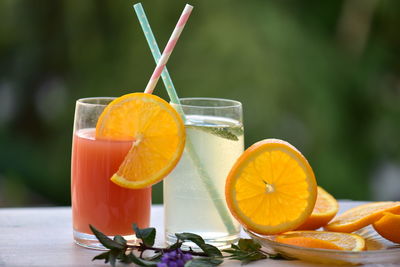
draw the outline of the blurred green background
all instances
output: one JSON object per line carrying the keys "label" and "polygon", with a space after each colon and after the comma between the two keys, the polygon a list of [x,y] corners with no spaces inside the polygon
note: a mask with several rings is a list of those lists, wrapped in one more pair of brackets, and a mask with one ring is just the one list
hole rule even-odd
{"label": "blurred green background", "polygon": [[[321,1],[269,0],[238,1],[227,0],[200,0],[189,2],[196,7],[167,66],[180,96],[203,96],[235,99],[243,102],[246,146],[265,138],[274,137],[287,140],[299,148],[312,165],[319,183],[338,198],[362,200],[383,199],[400,200],[400,33],[400,1],[368,0]],[[143,90],[155,65],[132,7],[135,2],[127,0],[1,0],[0,8],[0,206],[70,205],[70,166],[72,129],[75,99],[93,96],[118,96],[126,93]],[[186,1],[142,0],[160,47],[164,47]],[[160,184],[155,187],[153,201],[162,201]],[[168,99],[161,81],[155,93]]]}

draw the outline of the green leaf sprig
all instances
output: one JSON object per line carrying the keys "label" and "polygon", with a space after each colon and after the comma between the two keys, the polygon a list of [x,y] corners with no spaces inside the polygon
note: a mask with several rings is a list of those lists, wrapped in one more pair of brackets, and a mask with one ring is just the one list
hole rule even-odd
{"label": "green leaf sprig", "polygon": [[203,131],[231,141],[238,141],[240,136],[242,136],[244,132],[242,126],[238,127],[212,127],[206,126],[190,125],[186,125],[186,128],[190,128]]}
{"label": "green leaf sprig", "polygon": [[[240,260],[244,265],[250,262],[269,258],[276,259],[284,258],[278,254],[269,254],[261,249],[261,245],[254,240],[250,239],[240,239],[237,245],[232,244],[231,248],[220,251],[217,247],[206,243],[201,236],[191,233],[176,233],[177,241],[173,244],[165,248],[153,247],[155,242],[156,232],[156,228],[147,228],[141,229],[136,224],[132,224],[137,238],[141,240],[139,245],[129,245],[122,236],[118,235],[111,239],[90,224],[90,229],[99,241],[108,251],[102,253],[94,257],[92,260],[104,260],[105,263],[109,263],[114,267],[117,261],[127,264],[135,264],[141,266],[168,266],[168,257],[175,257],[179,259],[175,262],[175,266],[196,267],[201,267],[218,266],[226,259]],[[195,251],[190,247],[185,250],[180,248],[186,242],[191,242],[198,246],[201,251]],[[144,251],[152,251],[152,257],[144,256]]]}

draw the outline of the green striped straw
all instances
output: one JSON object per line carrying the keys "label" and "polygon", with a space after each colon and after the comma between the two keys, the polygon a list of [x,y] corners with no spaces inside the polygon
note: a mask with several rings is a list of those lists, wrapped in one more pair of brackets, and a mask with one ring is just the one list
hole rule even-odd
{"label": "green striped straw", "polygon": [[[225,202],[221,198],[215,184],[202,165],[201,161],[195,150],[193,145],[189,138],[186,138],[186,150],[195,165],[199,175],[217,210],[229,234],[233,234],[237,231],[232,221],[230,214],[226,207]],[[161,57],[161,54],[158,46],[150,26],[141,3],[138,3],[133,6],[153,56],[157,64]],[[179,98],[177,94],[174,86],[166,66],[165,67],[161,75],[161,76],[166,89],[172,103],[176,105],[184,121],[185,121],[185,116],[181,107]]]}
{"label": "green striped straw", "polygon": [[[155,61],[157,64],[161,57],[161,53],[158,46],[150,26],[141,3],[133,5],[134,8],[142,28],[151,51]],[[166,65],[161,75],[163,82],[165,86],[170,99],[172,103],[176,104],[180,104],[180,101],[168,71]]]}

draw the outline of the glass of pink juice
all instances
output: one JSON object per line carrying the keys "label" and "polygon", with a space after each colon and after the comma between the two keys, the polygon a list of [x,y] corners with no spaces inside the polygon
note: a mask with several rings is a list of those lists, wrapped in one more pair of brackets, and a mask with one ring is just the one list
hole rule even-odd
{"label": "glass of pink juice", "polygon": [[91,98],[79,99],[76,103],[72,150],[71,175],[71,193],[74,241],[78,244],[85,247],[97,249],[103,248],[90,230],[89,223],[108,236],[122,235],[128,240],[135,240],[134,232],[132,228],[132,223],[136,223],[140,228],[149,227],[151,202],[151,187],[142,189],[127,189],[119,186],[110,181],[111,177],[118,169],[132,145],[133,141],[98,140],[95,136],[95,129],[98,118],[107,104],[111,102],[114,98]]}

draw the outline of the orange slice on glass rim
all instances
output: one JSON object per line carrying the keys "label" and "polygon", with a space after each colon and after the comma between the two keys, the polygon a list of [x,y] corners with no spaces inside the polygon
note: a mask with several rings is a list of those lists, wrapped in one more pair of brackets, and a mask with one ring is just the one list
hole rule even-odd
{"label": "orange slice on glass rim", "polygon": [[185,143],[185,131],[183,122],[179,114],[166,101],[152,94],[140,93],[131,93],[115,99],[104,109],[98,120],[96,128],[96,138],[117,141],[128,140],[132,140],[132,146],[118,170],[111,178],[113,182],[123,187],[134,189],[147,187],[160,181],[176,166],[182,154]]}
{"label": "orange slice on glass rim", "polygon": [[225,192],[227,204],[234,217],[249,230],[261,234],[276,234],[295,229],[303,223],[310,215],[315,205],[317,194],[317,186],[313,171],[307,160],[295,147],[284,141],[275,139],[266,139],[252,145],[240,156],[229,173],[226,183]]}
{"label": "orange slice on glass rim", "polygon": [[356,234],[340,233],[335,232],[319,231],[290,231],[275,237],[275,241],[286,244],[299,246],[304,247],[312,248],[333,249],[340,250],[357,251],[361,251],[365,249],[365,240],[360,236]]}

